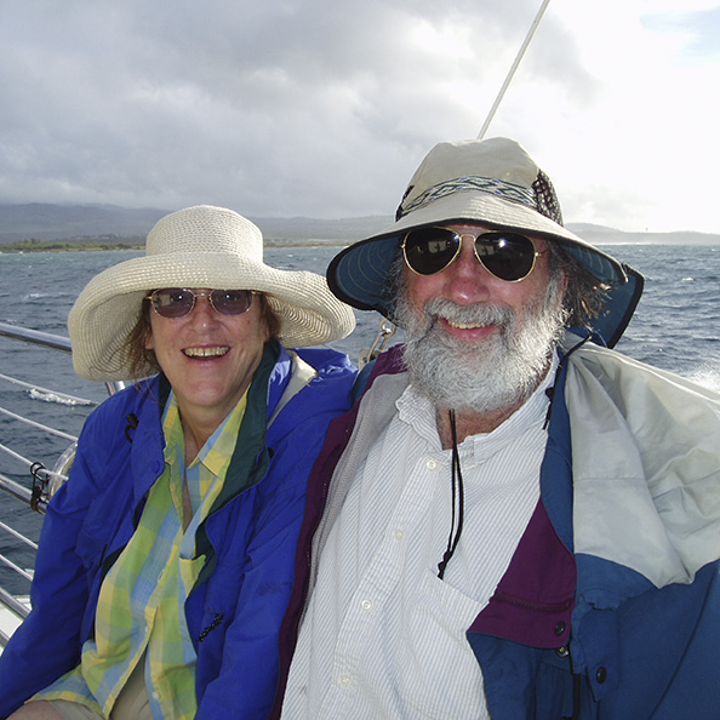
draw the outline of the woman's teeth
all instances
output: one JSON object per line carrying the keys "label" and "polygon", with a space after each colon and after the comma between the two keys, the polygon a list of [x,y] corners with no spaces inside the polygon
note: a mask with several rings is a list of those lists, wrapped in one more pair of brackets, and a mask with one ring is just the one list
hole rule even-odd
{"label": "woman's teeth", "polygon": [[191,357],[216,357],[225,355],[229,350],[229,348],[225,346],[220,347],[207,347],[187,348],[183,350],[185,355]]}

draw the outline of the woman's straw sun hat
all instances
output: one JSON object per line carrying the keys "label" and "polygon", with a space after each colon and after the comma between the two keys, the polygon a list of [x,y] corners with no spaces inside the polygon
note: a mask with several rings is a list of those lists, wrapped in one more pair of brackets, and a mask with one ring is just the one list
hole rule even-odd
{"label": "woman's straw sun hat", "polygon": [[[331,294],[324,278],[312,272],[278,270],[263,263],[263,234],[253,223],[232,210],[210,206],[195,206],[170,214],[159,221],[147,236],[146,255],[120,263],[96,275],[82,291],[69,314],[68,325],[73,351],[73,363],[78,376],[97,381],[129,380],[129,363],[125,350],[128,337],[138,321],[143,303],[150,290],[166,287],[179,287],[221,289],[250,289],[264,294],[280,322],[279,339],[288,347],[318,345],[345,337],[355,328],[353,311]],[[147,375],[156,371],[148,364]]]}

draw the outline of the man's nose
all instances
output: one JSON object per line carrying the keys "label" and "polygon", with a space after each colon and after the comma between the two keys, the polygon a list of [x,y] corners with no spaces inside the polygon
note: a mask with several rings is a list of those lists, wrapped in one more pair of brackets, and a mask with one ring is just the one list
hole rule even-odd
{"label": "man's nose", "polygon": [[471,304],[486,301],[489,295],[489,287],[488,283],[493,277],[478,260],[474,251],[474,235],[463,235],[460,255],[445,271],[448,275],[448,289],[445,294],[450,299],[459,304]]}

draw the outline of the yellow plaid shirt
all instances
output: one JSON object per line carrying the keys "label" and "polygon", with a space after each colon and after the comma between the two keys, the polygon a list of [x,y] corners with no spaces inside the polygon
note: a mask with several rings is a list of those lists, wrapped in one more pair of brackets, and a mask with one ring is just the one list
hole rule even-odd
{"label": "yellow plaid shirt", "polygon": [[[151,488],[137,529],[104,580],[99,594],[94,637],[84,644],[80,664],[32,699],[63,699],[84,704],[108,717],[113,705],[135,666],[146,656],[146,684],[154,716],[175,720],[191,719],[196,715],[195,670],[196,654],[188,631],[184,610],[185,602],[204,564],[205,556],[195,557],[195,534],[221,490],[234,449],[246,406],[247,393],[209,439],[189,466],[185,467],[185,449],[182,425],[175,395],[171,392],[163,420],[163,428],[166,441],[164,472]],[[186,517],[183,499],[183,486],[186,479],[192,510],[191,517]]]}

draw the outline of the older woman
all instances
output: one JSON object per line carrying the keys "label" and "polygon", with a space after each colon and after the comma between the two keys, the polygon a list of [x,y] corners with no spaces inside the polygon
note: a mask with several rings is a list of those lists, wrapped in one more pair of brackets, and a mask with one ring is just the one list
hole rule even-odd
{"label": "older woman", "polygon": [[68,317],[75,369],[81,376],[100,381],[147,378],[107,400],[86,421],[68,482],[51,501],[43,528],[32,593],[33,610],[0,656],[0,715],[16,718],[259,718],[267,715],[274,695],[278,669],[277,632],[290,593],[295,546],[303,512],[306,480],[330,420],[348,408],[355,371],[345,356],[325,348],[288,353],[285,346],[320,344],[347,335],[355,325],[352,311],[331,296],[323,278],[312,273],[281,271],[263,264],[261,233],[252,223],[230,210],[205,206],[185,209],[161,219],[148,236],[146,256],[121,263],[97,275],[82,292]]}

